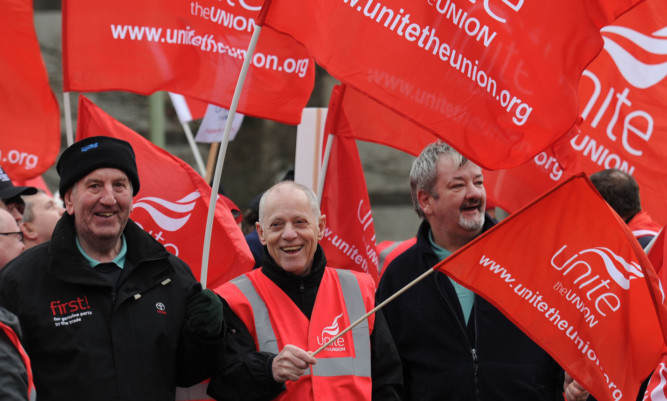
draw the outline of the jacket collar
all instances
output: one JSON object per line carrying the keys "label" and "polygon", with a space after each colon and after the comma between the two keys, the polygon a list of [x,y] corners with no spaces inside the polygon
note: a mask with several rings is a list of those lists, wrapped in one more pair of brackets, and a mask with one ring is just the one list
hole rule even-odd
{"label": "jacket collar", "polygon": [[[88,264],[76,246],[76,235],[73,216],[65,212],[55,227],[49,247],[49,271],[65,280],[73,283],[108,286],[108,281],[102,276],[90,268]],[[123,232],[128,245],[126,260],[126,267],[130,270],[143,261],[157,259],[168,258],[168,252],[147,233],[132,221],[129,220]]]}

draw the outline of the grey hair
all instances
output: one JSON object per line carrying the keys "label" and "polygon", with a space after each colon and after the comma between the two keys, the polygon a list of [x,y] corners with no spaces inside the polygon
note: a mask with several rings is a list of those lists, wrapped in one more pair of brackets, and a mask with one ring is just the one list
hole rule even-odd
{"label": "grey hair", "polygon": [[321,214],[319,206],[319,199],[312,189],[302,184],[292,181],[283,181],[274,185],[270,188],[261,196],[259,204],[259,211],[258,215],[260,224],[264,224],[266,202],[270,194],[280,187],[285,186],[291,186],[300,190],[306,194],[310,206],[315,217],[320,218]]}
{"label": "grey hair", "polygon": [[[30,223],[34,220],[35,216],[33,211],[33,207],[35,203],[30,197],[31,195],[26,196],[21,197],[23,198],[25,204],[24,208],[24,212],[22,216],[22,222]],[[38,189],[38,192],[34,195],[41,194],[47,194],[43,189]]]}
{"label": "grey hair", "polygon": [[449,145],[441,141],[437,141],[426,146],[414,161],[410,173],[410,183],[411,195],[415,211],[420,218],[424,218],[424,214],[419,204],[417,195],[420,190],[428,193],[437,198],[438,195],[433,192],[437,179],[437,164],[441,156],[450,158],[458,169],[467,163],[469,160]]}

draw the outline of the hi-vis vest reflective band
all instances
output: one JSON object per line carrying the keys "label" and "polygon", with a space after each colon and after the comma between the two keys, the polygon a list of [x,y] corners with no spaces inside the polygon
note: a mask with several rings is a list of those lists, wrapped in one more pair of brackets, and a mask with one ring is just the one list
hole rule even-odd
{"label": "hi-vis vest reflective band", "polygon": [[[254,324],[254,330],[249,329],[255,336],[259,350],[276,354],[289,342],[309,351],[313,351],[362,316],[373,307],[373,293],[374,285],[371,278],[350,271],[327,268],[323,276],[310,322],[278,287],[257,269],[233,280],[229,283],[237,288],[250,306],[251,312],[242,308],[235,309],[233,300],[227,299],[232,308],[247,325]],[[371,399],[371,356],[369,323],[366,319],[316,356],[317,362],[296,383],[286,382],[287,390],[282,396],[291,399],[333,399],[344,396],[356,400]],[[270,309],[265,300],[269,300]]]}

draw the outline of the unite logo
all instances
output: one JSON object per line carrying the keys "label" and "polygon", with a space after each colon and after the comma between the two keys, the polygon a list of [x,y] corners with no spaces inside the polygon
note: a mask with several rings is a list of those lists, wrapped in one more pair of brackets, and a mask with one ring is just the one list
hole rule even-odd
{"label": "unite logo", "polygon": [[[343,312],[341,314],[335,317],[331,325],[324,327],[321,333],[321,335],[317,336],[317,342],[320,346],[324,344],[340,333],[341,329],[340,330],[339,319],[343,317]],[[345,342],[343,337],[336,340],[329,345],[326,349],[328,351],[335,351],[340,352],[345,351]]]}
{"label": "unite logo", "polygon": [[175,202],[171,202],[157,197],[148,197],[140,198],[134,205],[134,207],[146,210],[153,220],[161,229],[171,232],[177,231],[185,225],[189,219],[196,204],[196,200],[202,195],[196,191],[189,194],[183,198]]}
{"label": "unite logo", "polygon": [[[601,29],[604,42],[604,48],[610,55],[621,74],[630,85],[640,89],[645,89],[660,83],[667,75],[667,27],[662,28],[648,35],[623,26],[611,25]],[[631,43],[632,49],[626,49],[614,40],[615,35]],[[641,62],[640,57],[646,60]]]}
{"label": "unite logo", "polygon": [[[560,256],[568,245],[563,245],[553,256],[551,260],[551,266],[557,270],[562,272],[563,278],[569,278],[568,283],[572,284],[584,293],[586,298],[594,303],[596,309],[602,316],[606,316],[608,312],[615,312],[620,308],[621,302],[617,293],[619,288],[626,291],[630,289],[630,284],[633,279],[644,277],[640,267],[636,262],[628,262],[608,248],[602,247],[589,248],[578,252],[571,256],[563,263],[559,262],[568,256]],[[617,286],[610,285],[613,281]],[[604,272],[599,268],[604,266]]]}

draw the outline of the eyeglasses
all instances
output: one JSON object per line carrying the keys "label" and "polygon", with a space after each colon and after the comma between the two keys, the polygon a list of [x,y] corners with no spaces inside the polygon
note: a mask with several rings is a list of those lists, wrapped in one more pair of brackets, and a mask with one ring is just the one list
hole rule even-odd
{"label": "eyeglasses", "polygon": [[1,232],[0,235],[9,236],[17,236],[18,241],[23,241],[23,233],[20,231],[16,232]]}

